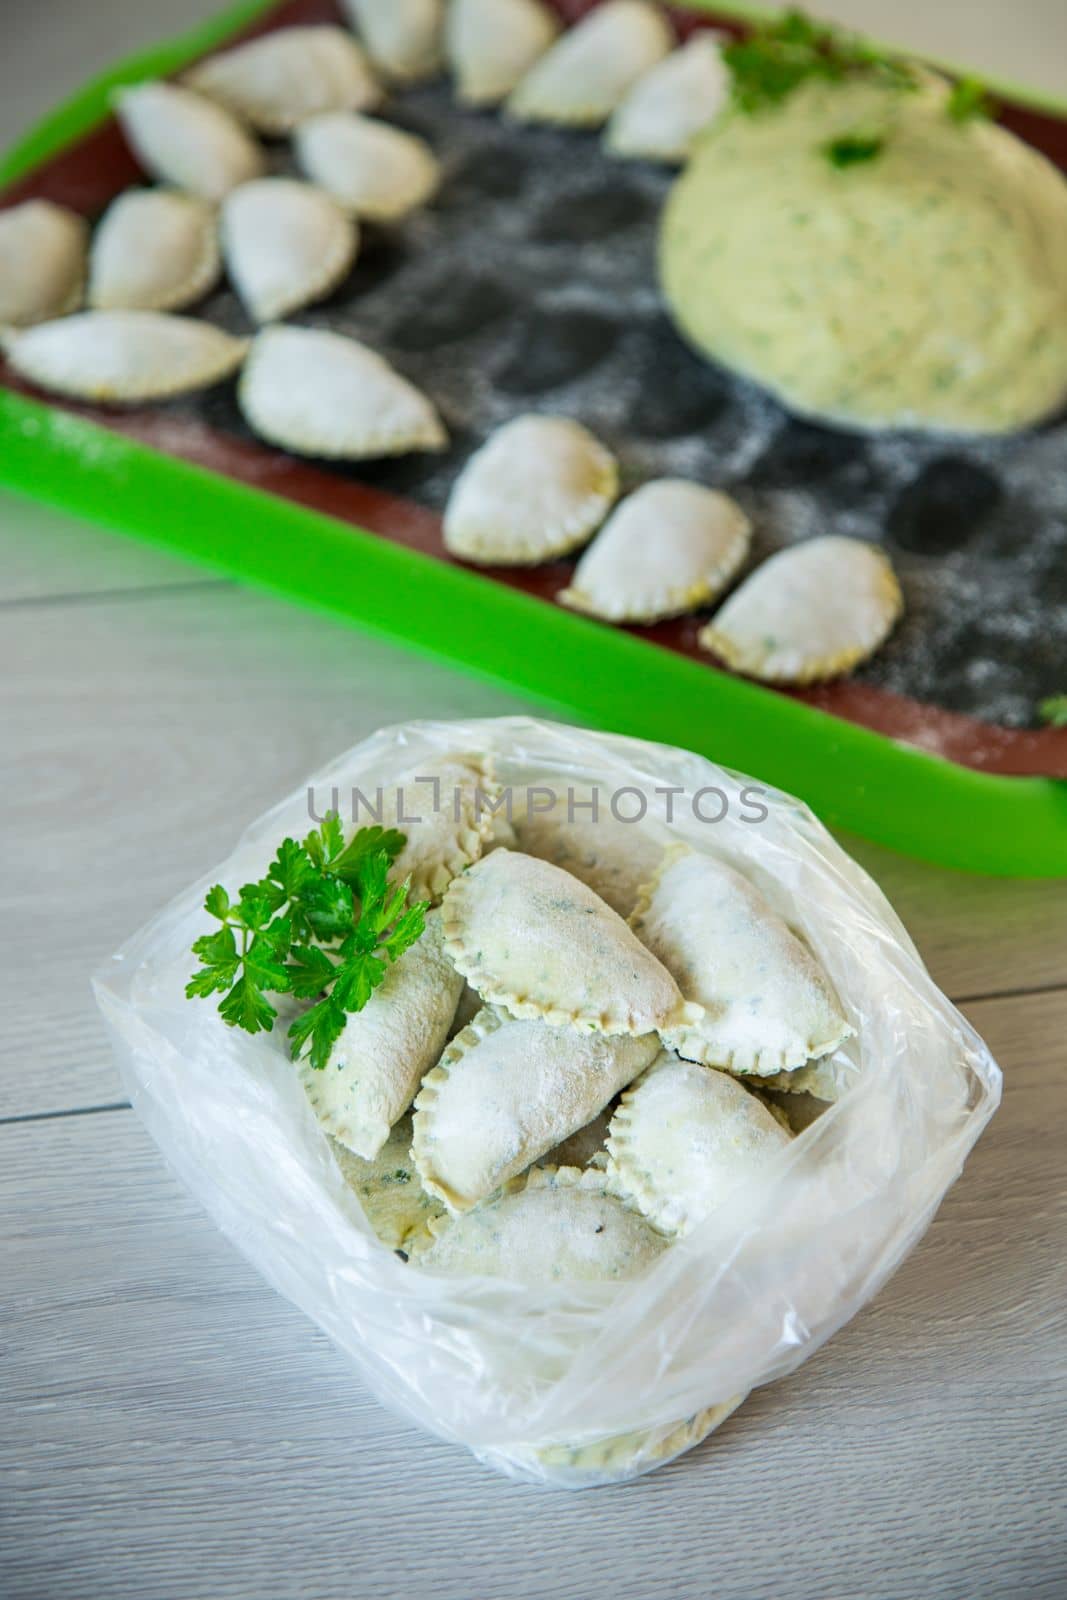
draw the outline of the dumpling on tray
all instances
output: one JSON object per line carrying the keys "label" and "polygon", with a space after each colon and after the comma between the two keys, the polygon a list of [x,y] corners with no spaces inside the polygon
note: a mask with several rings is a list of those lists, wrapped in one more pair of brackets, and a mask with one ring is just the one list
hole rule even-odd
{"label": "dumpling on tray", "polygon": [[586,428],[570,419],[538,415],[521,416],[499,428],[469,460],[452,488],[444,518],[445,548],[464,559],[478,564],[529,565],[547,561],[583,544],[600,524],[618,493],[618,470],[613,456]]}
{"label": "dumpling on tray", "polygon": [[566,31],[523,77],[507,102],[507,111],[519,120],[552,122],[565,125],[595,127],[607,119],[635,82],[673,49],[675,39],[663,12],[645,0],[608,0]]}
{"label": "dumpling on tray", "polygon": [[208,58],[185,73],[185,82],[194,90],[222,104],[262,134],[287,134],[301,119],[326,110],[369,110],[381,103],[382,91],[359,44],[347,30],[329,25],[281,28]]}
{"label": "dumpling on tray", "polygon": [[863,541],[840,536],[825,536],[784,548],[752,572],[699,634],[699,643],[735,670],[765,681],[803,684],[844,674],[874,653],[890,634],[904,607],[900,587],[888,558],[881,550]]}
{"label": "dumpling on tray", "polygon": [[443,63],[444,0],[342,0],[342,7],[362,41],[373,62],[389,77],[401,83],[411,83],[433,76]]}
{"label": "dumpling on tray", "polygon": [[481,107],[499,104],[550,46],[560,31],[559,18],[542,0],[450,0],[445,27],[446,52],[455,83],[457,99],[464,104]]}
{"label": "dumpling on tray", "polygon": [[89,303],[97,309],[179,310],[202,298],[214,288],[222,272],[214,206],[198,197],[167,188],[126,190],[113,201],[95,230],[90,254]]}
{"label": "dumpling on tray", "polygon": [[247,341],[236,338],[202,321],[152,311],[87,311],[8,335],[2,346],[14,371],[45,390],[90,402],[133,403],[164,399],[215,384],[236,371],[246,355]]}
{"label": "dumpling on tray", "polygon": [[330,194],[339,205],[359,217],[378,222],[394,222],[425,203],[435,191],[440,181],[440,165],[426,141],[382,121],[352,113],[336,112],[313,117],[300,124],[293,135],[293,148],[298,165],[311,181]]}
{"label": "dumpling on tray", "polygon": [[605,146],[611,154],[675,164],[685,162],[699,134],[715,120],[729,100],[730,76],[721,55],[717,35],[703,30],[640,77],[613,113],[605,134]]}
{"label": "dumpling on tray", "polygon": [[240,185],[227,196],[221,211],[221,240],[227,272],[249,314],[259,322],[275,321],[331,293],[350,271],[358,250],[358,227],[327,194],[312,185],[284,177],[268,177]]}
{"label": "dumpling on tray", "polygon": [[447,441],[446,431],[431,402],[382,358],[362,344],[333,332],[277,325],[261,331],[253,341],[239,390],[239,404],[249,426],[264,439],[292,453],[338,459],[365,459],[443,448]]}
{"label": "dumpling on tray", "polygon": [[487,1006],[448,1046],[436,1067],[426,1075],[415,1105],[413,1155],[424,1187],[457,1213],[468,1210],[587,1124],[656,1057],[660,1047],[656,1034],[639,1037],[578,1034],[571,1028],[554,1028],[539,1020],[519,1020]]}
{"label": "dumpling on tray", "polygon": [[83,218],[68,209],[45,200],[29,200],[0,212],[0,326],[19,327],[65,315],[80,305],[85,277],[88,226]]}
{"label": "dumpling on tray", "polygon": [[616,509],[580,560],[570,583],[557,597],[571,608],[614,622],[650,622],[696,609],[717,597],[738,571],[746,556],[751,538],[751,524],[739,506],[725,494],[682,479],[662,479],[643,485]]}
{"label": "dumpling on tray", "polygon": [[155,80],[117,91],[115,98],[116,114],[133,153],[145,171],[156,179],[218,203],[231,189],[260,175],[266,167],[262,148],[225,108],[183,86]]}

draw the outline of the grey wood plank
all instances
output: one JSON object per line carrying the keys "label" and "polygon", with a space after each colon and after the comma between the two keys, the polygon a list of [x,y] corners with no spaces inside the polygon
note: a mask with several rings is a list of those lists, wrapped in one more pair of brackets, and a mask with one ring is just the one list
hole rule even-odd
{"label": "grey wood plank", "polygon": [[0,606],[63,597],[73,597],[199,583],[215,585],[225,580],[197,565],[23,497],[0,490]]}
{"label": "grey wood plank", "polygon": [[0,1413],[0,1460],[7,1518],[0,1544],[7,1595],[65,1600],[365,1595],[400,1600],[671,1595],[730,1600],[937,1600],[1062,1595],[1067,1538],[1054,1509],[1067,1467],[1067,1442],[1057,1420],[1067,1383],[1059,1318],[1064,1286],[1064,1203],[1060,1132],[1067,1109],[1063,1056],[1067,994],[980,1003],[970,1013],[1006,1062],[1005,1103],[923,1243],[876,1301],[797,1374],[759,1393],[701,1449],[633,1486],[574,1497],[511,1484],[379,1409],[323,1337],[265,1287],[170,1176],[129,1111],[0,1128],[9,1314]]}
{"label": "grey wood plank", "polygon": [[[88,975],[164,902],[226,853],[247,822],[321,764],[380,725],[419,716],[477,716],[535,709],[513,697],[312,613],[237,588],[165,592],[80,605],[10,608],[0,629],[0,738],[14,779],[0,790],[0,820],[10,867],[0,887],[0,954],[13,996],[0,1053],[0,1117],[108,1103],[116,1097],[116,1078],[88,990]],[[863,844],[858,851],[882,880],[944,987],[961,996],[1067,982],[1067,898],[1061,884],[993,881],[940,872]]]}
{"label": "grey wood plank", "polygon": [[175,893],[228,852],[248,821],[334,755],[382,725],[429,714],[446,717],[501,715],[531,709],[514,697],[308,611],[238,589],[208,589],[81,606],[12,608],[0,629],[0,672],[8,689],[0,702],[0,740],[14,778],[0,789],[0,819],[8,868],[0,888],[0,959],[11,982],[12,1007],[1,1048],[0,1117],[113,1101],[118,1085],[88,987],[91,971]]}

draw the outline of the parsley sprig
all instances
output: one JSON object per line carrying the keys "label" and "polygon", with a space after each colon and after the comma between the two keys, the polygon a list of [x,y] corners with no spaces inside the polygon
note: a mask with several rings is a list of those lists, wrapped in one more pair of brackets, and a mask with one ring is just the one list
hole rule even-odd
{"label": "parsley sprig", "polygon": [[287,994],[316,1002],[288,1028],[293,1059],[308,1052],[312,1068],[323,1069],[350,1013],[362,1010],[389,968],[423,933],[428,902],[407,903],[410,879],[392,885],[388,874],[406,839],[402,833],[376,826],[360,829],[346,845],[338,815],[332,813],[301,842],[284,838],[264,878],[242,886],[235,902],[220,884],[209,889],[203,909],[222,926],[195,941],[192,948],[201,964],[186,987],[187,998],[207,998],[221,993],[218,1009],[224,1021],[251,1034],[271,1030],[278,1015],[267,995]]}
{"label": "parsley sprig", "polygon": [[723,56],[732,76],[732,94],[735,105],[744,112],[756,112],[780,103],[804,83],[814,79],[833,83],[861,76],[896,90],[909,91],[917,87],[918,77],[909,64],[882,51],[860,37],[812,19],[799,9],[791,9],[723,48]]}
{"label": "parsley sprig", "polygon": [[[814,20],[800,9],[791,9],[724,47],[722,54],[732,76],[732,102],[739,111],[752,115],[780,104],[802,85],[813,80],[832,84],[860,78],[900,94],[914,91],[920,87],[921,75],[909,62],[889,54],[854,33]],[[886,135],[851,132],[824,143],[821,151],[834,167],[844,168],[876,159],[886,146]],[[979,79],[965,76],[954,85],[946,100],[946,114],[955,122],[964,123],[976,117],[993,115],[995,109]]]}

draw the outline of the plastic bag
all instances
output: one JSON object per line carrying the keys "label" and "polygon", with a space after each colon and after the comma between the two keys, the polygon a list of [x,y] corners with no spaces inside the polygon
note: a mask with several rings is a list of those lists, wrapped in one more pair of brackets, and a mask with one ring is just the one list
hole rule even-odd
{"label": "plastic bag", "polygon": [[[932,982],[905,931],[879,890],[799,801],[677,749],[521,718],[410,725],[381,730],[253,824],[228,860],[183,894],[120,951],[95,983],[130,1100],[170,1163],[224,1231],[273,1285],[315,1320],[352,1360],[382,1402],[513,1476],[570,1486],[620,1481],[648,1470],[705,1436],[753,1388],[789,1373],[862,1307],[920,1238],[999,1099],[1002,1076],[984,1044]],[[858,1033],[831,1063],[848,1092],[785,1150],[759,1183],[736,1191],[700,1227],[632,1280],[611,1284],[564,1282],[543,1290],[485,1277],[449,1278],[418,1271],[377,1241],[337,1167],[287,1055],[284,1028],[254,1038],[225,1027],[210,1003],[185,1000],[191,942],[205,930],[202,896],[213,881],[233,889],[263,873],[282,836],[307,832],[311,799],[319,815],[336,801],[344,818],[353,786],[365,796],[445,750],[489,752],[518,806],[530,784],[559,793],[591,783],[610,812],[658,840],[683,839],[742,868],[808,941],[831,976]]]}

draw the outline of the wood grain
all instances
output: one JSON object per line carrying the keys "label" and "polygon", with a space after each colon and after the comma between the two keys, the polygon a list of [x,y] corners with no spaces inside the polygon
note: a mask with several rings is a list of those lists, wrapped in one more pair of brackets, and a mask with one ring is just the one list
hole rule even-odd
{"label": "wood grain", "polygon": [[978,1004],[970,1011],[1006,1064],[1005,1103],[921,1246],[874,1303],[794,1376],[758,1393],[707,1445],[635,1486],[575,1497],[513,1485],[383,1412],[319,1333],[268,1290],[176,1185],[129,1111],[0,1128],[10,1312],[0,1422],[0,1467],[7,1481],[6,1595],[69,1600],[117,1597],[375,1596],[377,1600],[470,1600],[474,1597],[709,1595],[759,1600],[1062,1596],[1067,1540],[1051,1509],[1067,1468],[1067,1440],[1055,1417],[1067,1383],[1062,1338],[1065,1226],[1061,1129],[1067,1116],[1067,1079],[1062,1071],[1067,994]]}

